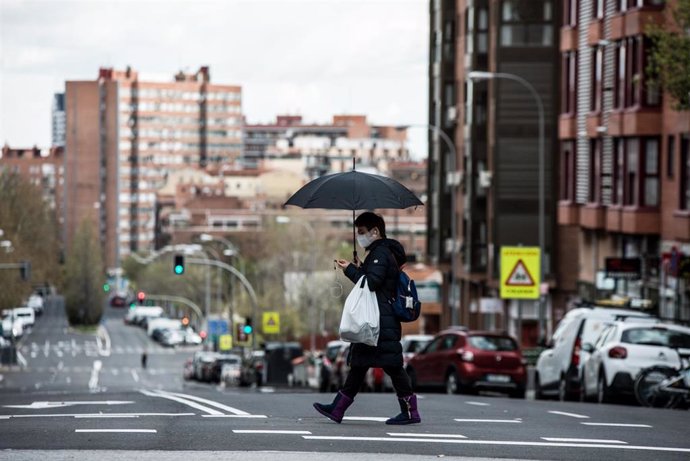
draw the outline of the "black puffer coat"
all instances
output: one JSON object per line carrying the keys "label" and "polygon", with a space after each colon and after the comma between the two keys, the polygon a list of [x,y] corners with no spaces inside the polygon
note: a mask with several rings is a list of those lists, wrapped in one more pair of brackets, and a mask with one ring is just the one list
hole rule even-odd
{"label": "black puffer coat", "polygon": [[405,251],[398,241],[390,239],[378,239],[367,248],[368,253],[360,268],[351,263],[343,272],[355,284],[362,275],[366,275],[367,283],[370,290],[376,292],[380,315],[380,332],[377,346],[370,346],[358,343],[352,345],[350,357],[351,366],[366,367],[394,367],[403,365],[402,347],[400,342],[401,338],[401,323],[395,316],[389,302],[394,296],[400,268],[406,261]]}

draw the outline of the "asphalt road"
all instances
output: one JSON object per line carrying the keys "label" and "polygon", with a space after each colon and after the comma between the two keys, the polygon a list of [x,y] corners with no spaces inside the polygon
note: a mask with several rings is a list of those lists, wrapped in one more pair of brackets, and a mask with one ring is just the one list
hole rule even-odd
{"label": "asphalt road", "polygon": [[[345,459],[408,460],[436,457],[533,459],[690,460],[689,412],[651,409],[633,406],[523,400],[489,396],[454,396],[430,393],[420,394],[421,424],[401,427],[387,426],[382,422],[399,411],[393,394],[359,394],[342,424],[334,424],[311,408],[314,401],[327,401],[332,395],[273,388],[249,389],[228,388],[184,382],[181,378],[182,363],[192,352],[157,349],[139,329],[122,325],[120,311],[109,310],[100,336],[70,332],[57,308],[39,320],[33,332],[22,340],[21,350],[27,365],[23,369],[0,369],[0,458],[23,459],[83,459],[97,456],[101,459],[189,459],[191,450],[210,459],[280,460]],[[149,367],[143,371],[139,363],[141,350],[149,349]],[[97,374],[94,363],[101,361]]]}

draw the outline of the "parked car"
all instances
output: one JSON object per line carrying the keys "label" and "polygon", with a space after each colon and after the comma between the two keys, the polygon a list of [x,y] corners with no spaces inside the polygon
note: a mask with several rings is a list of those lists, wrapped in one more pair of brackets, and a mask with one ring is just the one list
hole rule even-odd
{"label": "parked car", "polygon": [[167,347],[174,347],[184,343],[184,337],[183,333],[179,330],[175,329],[164,329],[161,335],[160,344]]}
{"label": "parked car", "polygon": [[434,336],[432,335],[406,335],[402,337],[401,341],[403,353],[404,364],[406,365],[409,361],[414,356],[433,340]]}
{"label": "parked car", "polygon": [[186,380],[190,380],[194,378],[194,376],[193,359],[190,358],[185,361],[183,368],[183,379]]}
{"label": "parked car", "polygon": [[240,383],[242,361],[240,355],[229,354],[225,354],[216,361],[216,366],[220,366],[219,377],[219,381],[228,386],[238,386]]}
{"label": "parked car", "polygon": [[195,332],[191,327],[186,329],[182,330],[181,329],[184,341],[183,340],[184,344],[199,345],[203,342],[203,340],[200,335]]}
{"label": "parked car", "polygon": [[44,308],[44,301],[42,296],[38,294],[32,294],[27,301],[26,305],[34,310],[35,315],[39,316],[43,314]]}
{"label": "parked car", "polygon": [[156,318],[163,316],[164,312],[162,307],[156,306],[136,306],[128,311],[123,320],[125,324],[142,325],[143,319],[151,317]]}
{"label": "parked car", "polygon": [[252,352],[250,357],[246,358],[242,361],[240,381],[240,386],[249,386],[253,385],[260,386],[264,384],[265,354],[264,350],[257,350]]}
{"label": "parked car", "polygon": [[23,323],[15,314],[13,310],[8,310],[3,312],[2,321],[2,333],[3,337],[7,339],[14,340],[20,339],[23,335],[24,330],[23,327]]}
{"label": "parked car", "polygon": [[319,381],[318,388],[320,392],[330,392],[339,389],[342,385],[341,378],[336,368],[336,361],[340,352],[349,347],[349,343],[338,340],[327,342],[326,348],[320,357],[319,376]]}
{"label": "parked car", "polygon": [[113,307],[118,307],[118,308],[127,306],[126,305],[126,297],[115,294],[110,300],[110,306]]}
{"label": "parked car", "polygon": [[558,325],[549,342],[545,344],[546,348],[539,356],[535,368],[535,399],[541,399],[546,398],[550,395],[561,400],[576,400],[580,397],[582,377],[582,364],[586,362],[590,353],[581,347],[586,343],[594,343],[606,326],[618,320],[633,319],[640,321],[655,321],[652,317],[640,311],[599,307],[580,307],[568,311]]}
{"label": "parked car", "polygon": [[29,307],[18,307],[13,309],[15,317],[21,321],[23,329],[25,330],[33,327],[35,323],[35,313],[33,308]]}
{"label": "parked car", "polygon": [[622,322],[618,321],[606,327],[594,344],[584,343],[582,348],[591,354],[583,367],[582,396],[584,400],[596,399],[600,403],[608,402],[614,398],[625,395],[633,395],[634,380],[642,369],[657,365],[663,365],[678,369],[681,365],[681,356],[690,356],[690,328],[670,324]]}
{"label": "parked car", "polygon": [[511,397],[524,398],[526,386],[526,363],[515,340],[506,334],[496,332],[478,331],[469,331],[465,328],[456,327],[442,331],[421,351],[410,360],[407,366],[407,370],[414,388],[421,386],[442,386],[450,394],[468,391],[489,390],[507,392]]}

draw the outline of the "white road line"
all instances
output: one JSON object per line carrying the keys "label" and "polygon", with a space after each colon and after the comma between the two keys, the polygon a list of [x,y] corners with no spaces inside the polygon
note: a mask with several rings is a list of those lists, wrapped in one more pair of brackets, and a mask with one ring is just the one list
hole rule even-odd
{"label": "white road line", "polygon": [[469,401],[465,402],[465,403],[469,405],[480,406],[490,406],[490,404],[482,402]]}
{"label": "white road line", "polygon": [[466,439],[467,437],[463,435],[455,434],[437,434],[415,433],[386,433],[390,436],[395,437],[422,437],[437,438],[441,438]]}
{"label": "white road line", "polygon": [[473,445],[490,445],[523,446],[558,447],[587,448],[603,448],[625,450],[658,451],[667,452],[690,453],[690,448],[670,447],[640,446],[608,444],[591,444],[547,442],[517,441],[470,440],[448,439],[389,437],[391,438],[379,437],[361,437],[339,436],[320,436],[306,435],[302,437],[306,440],[358,441],[389,442],[411,442],[434,443],[462,444]]}
{"label": "white road line", "polygon": [[100,356],[111,356],[111,341],[108,333],[106,328],[102,324],[98,326],[97,339],[98,352]]}
{"label": "white road line", "polygon": [[364,417],[350,416],[346,416],[342,419],[346,420],[355,421],[369,421],[380,422],[384,422],[390,418],[382,417]]}
{"label": "white road line", "polygon": [[557,411],[548,411],[548,413],[559,415],[569,416],[575,418],[587,419],[590,418],[589,416],[572,413]]}
{"label": "white road line", "polygon": [[153,392],[145,390],[140,390],[141,393],[148,396],[162,398],[178,402],[212,415],[222,415],[224,414],[212,408],[207,407],[193,401],[181,398],[176,396]]}
{"label": "white road line", "polygon": [[281,434],[302,435],[310,435],[311,433],[310,431],[284,430],[233,430],[232,433],[243,434]]}
{"label": "white road line", "polygon": [[622,441],[618,440],[602,439],[595,439],[573,438],[563,438],[545,437],[541,437],[541,439],[552,442],[568,442],[591,443],[599,443],[622,444],[627,444],[627,442]]}
{"label": "white road line", "polygon": [[131,369],[131,373],[132,377],[135,382],[139,382],[139,377],[137,371],[133,369]]}
{"label": "white road line", "polygon": [[88,384],[89,390],[94,391],[98,389],[98,384],[99,374],[102,367],[102,363],[99,359],[93,362],[93,368],[90,379]]}
{"label": "white road line", "polygon": [[584,422],[580,424],[592,426],[601,426],[616,427],[647,428],[651,428],[654,426],[643,424],[639,424],[617,423],[600,423]]}
{"label": "white road line", "polygon": [[522,423],[522,421],[517,419],[506,420],[504,419],[454,419],[455,421],[460,422],[470,422],[493,423]]}
{"label": "white road line", "polygon": [[24,357],[21,353],[22,352],[17,351],[17,359],[18,363],[22,368],[26,368],[28,364],[27,363],[26,359]]}
{"label": "white road line", "polygon": [[73,416],[77,419],[94,418],[139,418],[139,415],[131,414],[132,415],[124,414],[93,414],[91,415],[77,415]]}
{"label": "white road line", "polygon": [[191,400],[205,404],[231,413],[235,415],[239,415],[244,416],[250,415],[250,413],[228,406],[214,401],[191,395],[179,393],[175,393],[159,390],[158,393],[170,395],[179,397]]}
{"label": "white road line", "polygon": [[222,414],[218,415],[201,415],[202,417],[207,418],[244,418],[248,419],[255,418],[259,419],[262,418],[267,418],[267,416],[265,415],[255,415],[251,414],[247,415],[233,415]]}
{"label": "white road line", "polygon": [[14,418],[30,418],[53,417],[80,418],[99,418],[108,416],[109,417],[131,417],[154,416],[165,416],[169,417],[186,416],[195,416],[195,413],[112,413],[108,414],[100,413],[80,413],[76,414],[33,414],[11,415],[6,415],[5,419]]}
{"label": "white road line", "polygon": [[157,433],[157,430],[153,429],[75,429],[75,433]]}

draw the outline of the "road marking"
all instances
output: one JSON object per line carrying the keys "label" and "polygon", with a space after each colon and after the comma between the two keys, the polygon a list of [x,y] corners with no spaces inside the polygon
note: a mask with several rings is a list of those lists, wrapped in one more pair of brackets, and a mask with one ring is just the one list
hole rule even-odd
{"label": "road marking", "polygon": [[28,405],[5,405],[2,407],[9,408],[38,409],[58,408],[79,405],[116,405],[131,404],[135,401],[35,401]]}
{"label": "road marking", "polygon": [[251,414],[245,415],[239,415],[229,414],[231,415],[224,414],[220,414],[218,415],[201,415],[202,417],[207,418],[245,418],[249,419],[254,418],[267,418],[267,416],[265,415],[255,415]]}
{"label": "road marking", "polygon": [[467,437],[463,435],[455,434],[430,434],[422,433],[424,434],[416,433],[386,433],[390,436],[395,437],[419,437],[442,438],[451,438],[466,439]]}
{"label": "road marking", "polygon": [[244,416],[250,415],[250,413],[241,410],[210,400],[188,394],[176,393],[159,390],[158,393],[166,394],[188,399],[218,408],[226,411],[231,413],[235,415],[239,415]]}
{"label": "road marking", "polygon": [[550,442],[510,441],[474,440],[444,439],[425,438],[381,437],[328,436],[320,436],[306,435],[302,437],[306,440],[358,441],[389,442],[409,442],[432,443],[464,444],[471,445],[490,445],[523,446],[558,447],[589,448],[603,448],[625,450],[658,451],[667,452],[690,453],[690,448],[670,447],[640,446],[627,445],[605,444],[568,443]]}
{"label": "road marking", "polygon": [[465,402],[465,403],[469,405],[480,406],[490,406],[490,404],[482,402],[469,401]]}
{"label": "road marking", "polygon": [[26,360],[22,354],[20,353],[22,352],[17,351],[17,361],[20,366],[20,367],[25,368],[29,365],[28,364]]}
{"label": "road marking", "polygon": [[522,423],[522,420],[514,419],[509,420],[499,419],[454,419],[455,421],[460,422],[471,422],[494,423]]}
{"label": "road marking", "polygon": [[90,391],[94,391],[98,389],[98,384],[99,374],[102,367],[102,362],[99,360],[94,361],[90,379],[88,385]]}
{"label": "road marking", "polygon": [[598,426],[621,427],[626,427],[647,428],[651,428],[654,426],[643,424],[639,424],[617,423],[600,423],[584,422],[580,424],[592,426]]}
{"label": "road marking", "polygon": [[98,418],[107,416],[114,417],[121,415],[134,416],[138,417],[145,416],[166,416],[170,417],[185,416],[195,416],[195,413],[112,413],[108,414],[100,413],[79,413],[77,414],[44,414],[4,415],[5,419],[14,418],[30,418],[53,417],[80,418]]}
{"label": "road marking", "polygon": [[73,416],[77,419],[92,418],[139,418],[139,415],[131,414],[93,414],[89,415],[77,415]]}
{"label": "road marking", "polygon": [[364,417],[350,416],[346,416],[342,419],[346,420],[355,421],[367,421],[384,422],[391,418],[381,417]]}
{"label": "road marking", "polygon": [[309,431],[300,431],[294,430],[296,431],[286,430],[234,430],[231,432],[239,434],[281,434],[304,435],[309,435],[312,433]]}
{"label": "road marking", "polygon": [[133,378],[135,382],[139,382],[139,378],[140,379],[137,372],[133,369],[131,369],[131,373],[132,377]]}
{"label": "road marking", "polygon": [[572,413],[557,411],[548,411],[548,413],[559,415],[569,416],[575,418],[587,419],[590,418],[589,416]]}
{"label": "road marking", "polygon": [[572,438],[561,438],[545,437],[541,437],[541,439],[552,442],[569,442],[592,443],[600,443],[623,444],[627,444],[627,442],[622,441],[618,440],[600,439],[594,439]]}
{"label": "road marking", "polygon": [[157,430],[153,429],[75,429],[75,433],[157,433]]}
{"label": "road marking", "polygon": [[222,415],[224,414],[212,408],[207,407],[193,401],[178,397],[177,396],[160,393],[144,390],[140,390],[141,393],[148,396],[162,398],[178,402],[189,406],[196,409],[207,413],[213,415]]}
{"label": "road marking", "polygon": [[111,341],[108,333],[106,328],[101,324],[98,328],[97,337],[96,337],[99,355],[107,357],[111,355]]}

